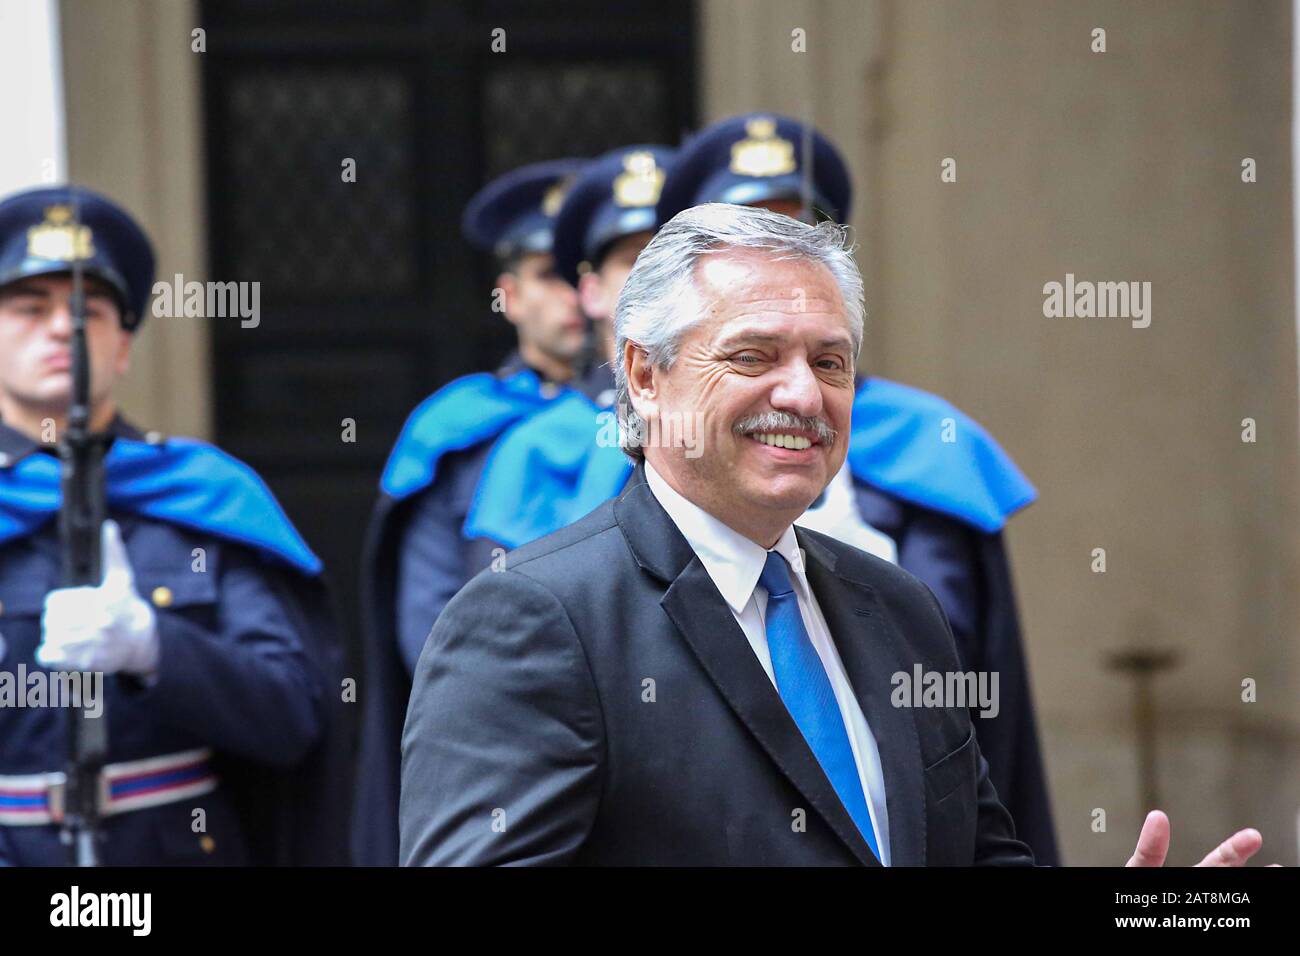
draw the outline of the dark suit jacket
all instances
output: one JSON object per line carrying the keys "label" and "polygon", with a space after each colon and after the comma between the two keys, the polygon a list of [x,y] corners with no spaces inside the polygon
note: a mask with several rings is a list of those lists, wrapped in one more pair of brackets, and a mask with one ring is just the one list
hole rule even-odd
{"label": "dark suit jacket", "polygon": [[[402,741],[401,858],[404,864],[873,865],[877,864],[699,559],[649,490],[641,468],[623,494],[579,522],[507,555],[507,570],[481,572],[446,606],[419,658]],[[887,795],[893,865],[1033,864],[991,784],[966,708],[894,708],[891,676],[920,662],[926,671],[960,670],[952,635],[933,594],[908,573],[823,535],[796,528],[810,581],[880,750]]]}
{"label": "dark suit jacket", "polygon": [[1025,648],[1022,640],[1010,565],[1001,533],[986,533],[952,517],[908,502],[855,478],[855,501],[860,515],[870,525],[893,539],[897,546],[897,565],[920,579],[932,591],[947,617],[964,670],[999,674],[999,709],[996,716],[981,715],[974,721],[979,748],[988,761],[990,778],[1016,825],[1017,836],[1031,848],[1037,865],[1060,865],[1044,765],[1040,751]]}

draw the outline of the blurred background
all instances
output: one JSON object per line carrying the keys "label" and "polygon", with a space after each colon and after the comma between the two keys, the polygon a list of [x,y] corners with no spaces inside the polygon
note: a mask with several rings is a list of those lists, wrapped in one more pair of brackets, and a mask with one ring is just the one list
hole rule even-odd
{"label": "blurred background", "polygon": [[[510,327],[489,309],[493,264],[465,246],[458,223],[466,200],[490,178],[523,163],[643,142],[677,143],[685,132],[733,113],[764,109],[813,122],[843,150],[855,178],[854,223],[870,312],[862,370],[927,388],[955,402],[997,435],[1042,496],[1008,531],[1061,849],[1067,863],[1116,865],[1128,857],[1152,790],[1173,819],[1172,864],[1193,862],[1237,826],[1260,827],[1267,859],[1295,865],[1300,834],[1300,398],[1297,390],[1295,16],[1291,0],[1141,4],[1079,0],[628,0],[615,4],[575,0],[0,0],[0,193],[68,178],[120,200],[145,224],[159,252],[159,278],[261,282],[261,325],[243,329],[238,319],[150,318],[138,342],[125,411],[142,426],[208,438],[257,467],[326,562],[354,631],[359,547],[384,458],[410,409],[451,377],[494,366],[511,345]],[[1044,318],[1044,285],[1078,279],[1151,282],[1151,327],[1138,329],[1125,319]],[[356,183],[341,182],[342,159],[356,159]]]}

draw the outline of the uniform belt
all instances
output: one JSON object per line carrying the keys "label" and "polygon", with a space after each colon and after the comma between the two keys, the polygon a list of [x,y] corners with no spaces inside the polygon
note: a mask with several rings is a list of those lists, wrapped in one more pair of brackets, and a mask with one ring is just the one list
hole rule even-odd
{"label": "uniform belt", "polygon": [[[105,765],[98,778],[99,812],[105,817],[140,809],[167,804],[212,791],[218,786],[218,780],[211,766],[212,751],[206,747],[168,755]],[[0,775],[0,825],[19,826],[60,823],[63,817],[66,777],[62,772],[26,775]]]}

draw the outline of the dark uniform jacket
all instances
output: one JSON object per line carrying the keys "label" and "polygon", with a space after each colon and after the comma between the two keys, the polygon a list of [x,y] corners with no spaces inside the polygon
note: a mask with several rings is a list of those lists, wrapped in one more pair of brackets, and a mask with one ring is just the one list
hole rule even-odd
{"label": "dark uniform jacket", "polygon": [[[341,656],[329,599],[319,576],[310,576],[229,539],[114,507],[110,499],[109,516],[120,524],[139,595],[155,605],[160,653],[156,682],[149,684],[130,674],[104,675],[110,763],[133,761],[204,747],[213,749],[218,789],[175,803],[125,812],[103,819],[102,861],[108,865],[345,863],[348,769],[345,706],[340,702]],[[44,596],[62,584],[57,520],[50,520],[33,533],[0,543],[0,670],[35,672]],[[61,708],[0,708],[0,776],[61,772],[67,753],[66,711]],[[36,826],[0,826],[0,865],[66,864],[70,857],[55,824]],[[0,424],[0,458],[8,469],[28,455],[49,453],[18,432]],[[140,432],[118,419],[111,430],[118,438],[141,439]],[[206,828],[198,833],[193,825],[195,808],[204,810]],[[204,573],[193,571],[194,549],[203,548]]]}

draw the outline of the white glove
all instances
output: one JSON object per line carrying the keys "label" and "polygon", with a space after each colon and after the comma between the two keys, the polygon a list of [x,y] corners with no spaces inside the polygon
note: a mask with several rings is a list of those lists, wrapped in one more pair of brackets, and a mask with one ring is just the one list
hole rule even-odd
{"label": "white glove", "polygon": [[42,665],[51,669],[147,675],[157,669],[159,650],[155,611],[135,591],[133,574],[118,525],[110,519],[102,525],[101,546],[103,583],[95,587],[84,586],[57,589],[46,595],[42,620],[42,641],[36,651],[36,659]]}

